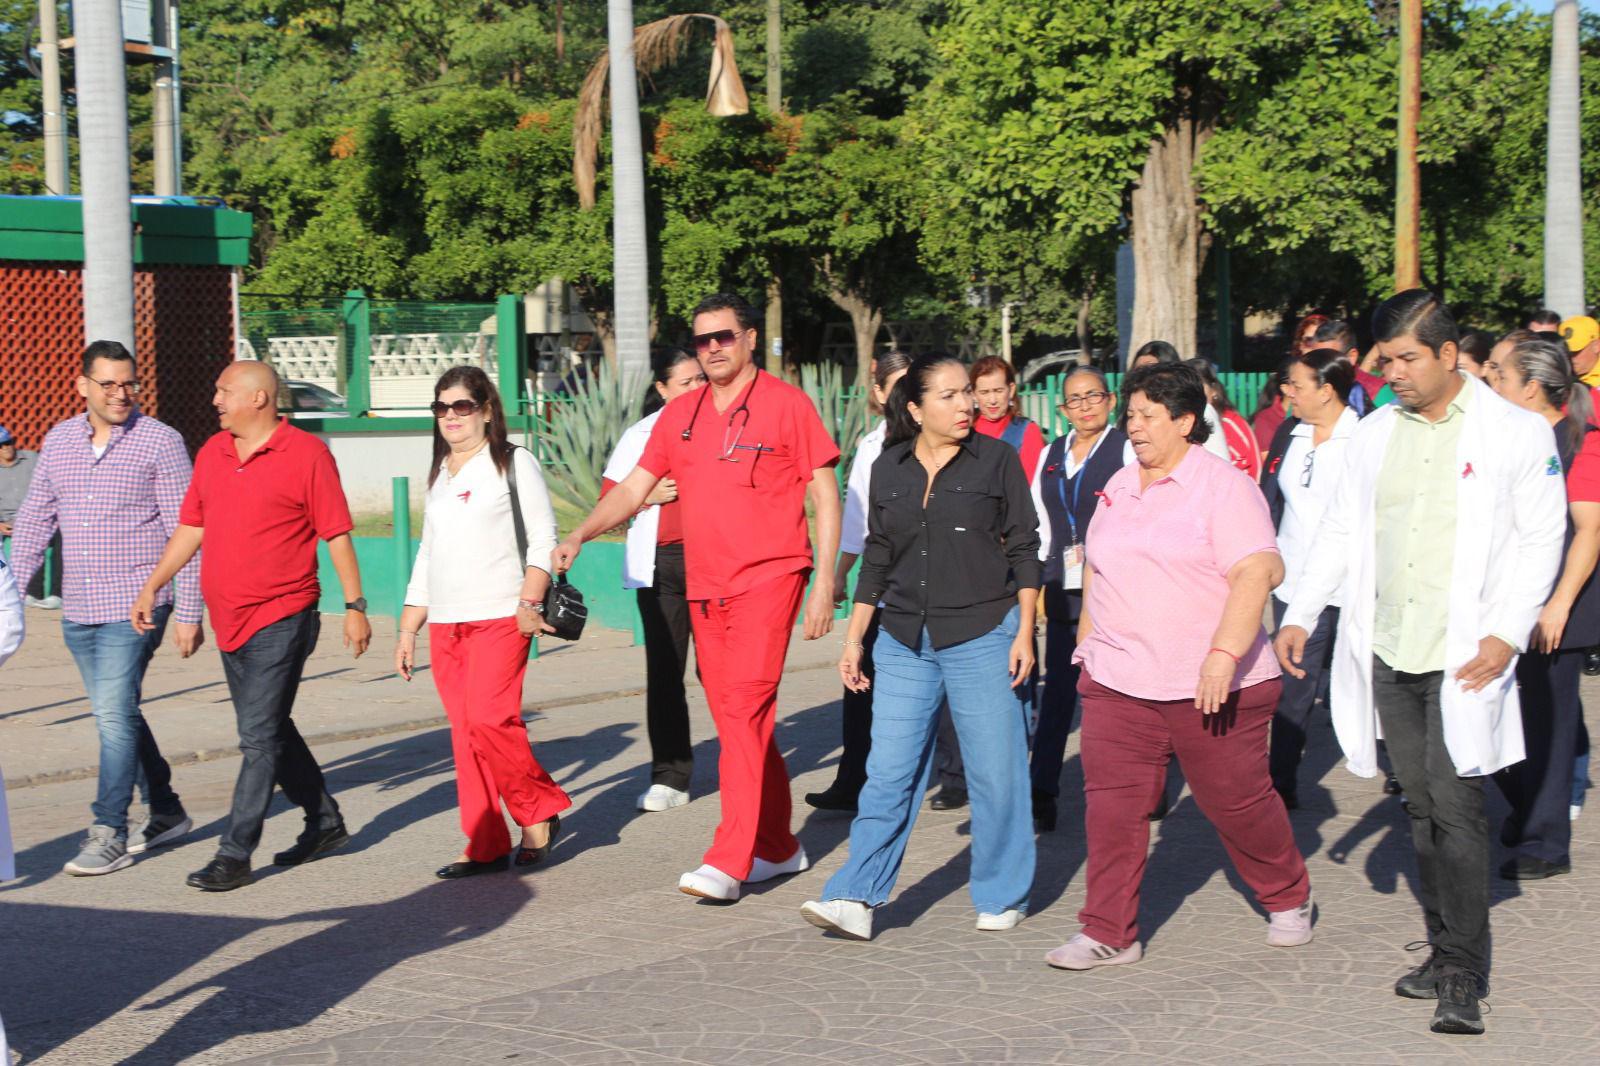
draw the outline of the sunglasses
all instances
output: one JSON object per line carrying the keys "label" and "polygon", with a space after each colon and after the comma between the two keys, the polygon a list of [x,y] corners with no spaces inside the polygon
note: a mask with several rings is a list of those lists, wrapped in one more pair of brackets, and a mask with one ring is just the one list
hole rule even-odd
{"label": "sunglasses", "polygon": [[443,418],[448,413],[453,413],[460,417],[466,417],[481,409],[482,405],[472,400],[458,400],[448,404],[436,400],[430,406],[431,413],[437,419]]}
{"label": "sunglasses", "polygon": [[719,349],[731,347],[739,336],[748,330],[738,330],[725,329],[703,334],[694,334],[693,343],[698,354],[704,354],[710,351],[714,342]]}

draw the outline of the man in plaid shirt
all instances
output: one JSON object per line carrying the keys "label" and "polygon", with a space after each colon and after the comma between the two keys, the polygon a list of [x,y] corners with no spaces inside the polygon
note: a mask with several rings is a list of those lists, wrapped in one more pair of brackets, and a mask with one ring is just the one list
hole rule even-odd
{"label": "man in plaid shirt", "polygon": [[[42,562],[46,547],[59,529],[64,546],[63,635],[84,680],[100,736],[98,790],[92,809],[94,819],[81,853],[63,868],[78,876],[110,874],[133,863],[133,855],[183,837],[193,825],[171,785],[171,772],[139,708],[144,675],[170,617],[174,623],[174,642],[183,657],[193,654],[204,641],[197,560],[158,595],[154,629],[141,635],[130,623],[128,607],[159,560],[168,536],[178,527],[180,507],[191,476],[191,463],[180,434],[137,410],[139,387],[133,355],[118,341],[96,341],[86,348],[77,389],[86,402],[86,413],[57,424],[45,437],[32,483],[14,522],[12,563],[19,587],[25,587]],[[147,816],[129,834],[127,818],[136,780],[142,782]]]}

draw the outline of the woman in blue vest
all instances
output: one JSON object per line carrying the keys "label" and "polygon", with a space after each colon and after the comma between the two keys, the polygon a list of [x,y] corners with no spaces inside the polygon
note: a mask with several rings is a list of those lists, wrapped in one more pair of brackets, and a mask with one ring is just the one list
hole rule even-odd
{"label": "woman in blue vest", "polygon": [[1133,459],[1125,432],[1111,424],[1117,401],[1103,373],[1085,365],[1070,372],[1061,383],[1061,409],[1073,428],[1043,451],[1031,476],[1035,508],[1040,517],[1041,554],[1046,612],[1045,681],[1031,763],[1033,817],[1038,831],[1052,831],[1056,824],[1061,771],[1076,704],[1079,668],[1072,662],[1082,604],[1083,544],[1102,489],[1113,474]]}

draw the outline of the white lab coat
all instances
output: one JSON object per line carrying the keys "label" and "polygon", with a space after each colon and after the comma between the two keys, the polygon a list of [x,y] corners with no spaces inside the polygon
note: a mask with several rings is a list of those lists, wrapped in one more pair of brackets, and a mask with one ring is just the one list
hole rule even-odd
{"label": "white lab coat", "polygon": [[[21,645],[25,632],[25,617],[20,592],[15,583],[14,574],[4,558],[0,556],[0,665],[10,658]],[[10,832],[3,775],[0,773],[0,882],[15,878],[14,856]],[[4,1031],[0,1029],[0,1054],[4,1053]]]}
{"label": "white lab coat", "polygon": [[[628,589],[648,588],[654,585],[654,570],[660,518],[660,505],[648,505],[634,517],[626,537],[624,587]],[[659,410],[635,423],[624,431],[602,474],[604,478],[620,483],[634,470],[643,454],[653,428],[660,415]]]}
{"label": "white lab coat", "polygon": [[[1560,568],[1566,525],[1566,494],[1552,430],[1544,418],[1510,404],[1472,376],[1461,375],[1473,392],[1457,450],[1457,526],[1449,600],[1441,706],[1445,744],[1460,776],[1484,776],[1525,758],[1513,659],[1503,674],[1476,693],[1466,693],[1452,675],[1477,654],[1480,639],[1498,634],[1523,651]],[[1311,631],[1323,607],[1342,589],[1342,602],[1332,667],[1332,720],[1350,770],[1363,778],[1377,774],[1376,745],[1380,732],[1374,703],[1371,668],[1376,595],[1376,497],[1378,477],[1399,412],[1386,405],[1359,422],[1347,447],[1345,477],[1316,530],[1316,547],[1307,560],[1283,623]]]}

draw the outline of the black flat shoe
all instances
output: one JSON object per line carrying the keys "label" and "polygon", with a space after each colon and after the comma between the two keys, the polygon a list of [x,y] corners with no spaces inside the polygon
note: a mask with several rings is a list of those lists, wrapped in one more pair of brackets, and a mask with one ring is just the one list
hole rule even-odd
{"label": "black flat shoe", "polygon": [[215,892],[230,891],[252,883],[253,877],[249,861],[220,856],[215,857],[202,869],[189,875],[185,881],[188,886],[204,891]]}
{"label": "black flat shoe", "polygon": [[1386,775],[1383,787],[1383,793],[1390,795],[1402,795],[1404,790],[1394,774],[1391,772]]}
{"label": "black flat shoe", "polygon": [[548,827],[547,843],[539,848],[517,847],[513,861],[513,866],[519,868],[535,865],[544,859],[553,847],[561,829],[560,815],[553,815],[545,823]]}
{"label": "black flat shoe", "polygon": [[930,809],[936,811],[946,811],[957,810],[968,805],[968,793],[966,789],[949,786],[942,786],[929,803]]}
{"label": "black flat shoe", "polygon": [[502,856],[498,859],[485,862],[470,860],[464,860],[453,862],[435,871],[435,876],[441,879],[458,879],[507,869],[506,857]]}
{"label": "black flat shoe", "polygon": [[1057,826],[1057,813],[1056,798],[1046,793],[1034,792],[1032,796],[1032,815],[1036,832],[1054,832]]}
{"label": "black flat shoe", "polygon": [[342,846],[350,840],[350,835],[342,823],[327,830],[307,829],[302,832],[294,846],[273,856],[275,866],[293,866],[306,863]]}
{"label": "black flat shoe", "polygon": [[1583,673],[1588,676],[1600,676],[1600,649],[1591,649],[1585,653],[1584,660]]}
{"label": "black flat shoe", "polygon": [[858,811],[858,794],[844,789],[831,787],[824,791],[805,794],[804,800],[808,805],[818,810],[854,813]]}
{"label": "black flat shoe", "polygon": [[1571,863],[1555,863],[1537,857],[1523,855],[1507,861],[1500,868],[1501,878],[1509,880],[1538,880],[1569,873],[1571,873]]}

